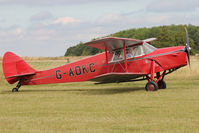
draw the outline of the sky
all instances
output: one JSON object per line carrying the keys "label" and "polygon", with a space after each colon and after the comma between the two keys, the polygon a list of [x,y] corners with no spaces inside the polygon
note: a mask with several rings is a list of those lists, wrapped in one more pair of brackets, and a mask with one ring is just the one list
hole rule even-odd
{"label": "sky", "polygon": [[149,27],[174,24],[188,24],[199,25],[199,0],[147,0],[73,0],[0,0],[0,57],[7,51],[10,51],[22,56],[52,57],[63,56],[68,48],[77,44],[80,42],[87,42],[95,38],[102,37],[123,30],[134,28]]}

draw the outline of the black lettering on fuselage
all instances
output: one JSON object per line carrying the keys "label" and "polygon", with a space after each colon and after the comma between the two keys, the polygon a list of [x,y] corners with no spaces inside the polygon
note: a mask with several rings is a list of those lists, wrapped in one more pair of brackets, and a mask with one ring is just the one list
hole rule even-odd
{"label": "black lettering on fuselage", "polygon": [[57,70],[56,73],[56,78],[58,79],[62,79],[61,70]]}
{"label": "black lettering on fuselage", "polygon": [[69,74],[70,78],[72,74],[74,77],[74,74],[72,70],[72,68],[70,68],[69,70]]}
{"label": "black lettering on fuselage", "polygon": [[61,70],[57,70],[56,73],[56,78],[58,79],[62,79],[62,78],[65,74],[69,73],[69,77],[74,76],[80,76],[83,72],[83,74],[87,74],[91,73],[96,72],[95,65],[94,63],[90,63],[88,68],[86,63],[84,66],[83,64],[81,68],[81,66],[75,66],[74,68],[70,67],[69,70],[69,72],[64,72],[62,76],[62,74]]}
{"label": "black lettering on fuselage", "polygon": [[87,71],[86,67],[87,65],[86,63],[84,68],[84,65],[82,65],[82,70],[84,74],[89,72]]}
{"label": "black lettering on fuselage", "polygon": [[90,69],[90,72],[95,72],[96,71],[94,67],[96,65],[94,63],[90,63],[89,65]]}
{"label": "black lettering on fuselage", "polygon": [[75,69],[76,75],[81,75],[81,70],[80,66],[76,66]]}

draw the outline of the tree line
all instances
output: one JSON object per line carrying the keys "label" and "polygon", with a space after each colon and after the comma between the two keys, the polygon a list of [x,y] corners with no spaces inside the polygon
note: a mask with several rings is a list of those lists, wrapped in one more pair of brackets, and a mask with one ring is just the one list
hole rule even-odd
{"label": "tree line", "polygon": [[[191,54],[194,54],[199,53],[199,26],[189,25],[171,25],[167,26],[158,26],[149,28],[143,27],[145,28],[137,28],[126,30],[121,31],[110,35],[105,37],[114,37],[131,38],[135,39],[142,40],[149,38],[155,37],[158,39],[156,40],[151,42],[152,45],[158,48],[176,46],[184,46],[185,44],[185,27],[187,27],[189,34],[189,39],[191,50]],[[80,43],[75,46],[69,47],[66,52],[65,55],[66,56],[79,56],[94,55],[98,53],[102,52],[102,50],[84,45],[81,41]]]}

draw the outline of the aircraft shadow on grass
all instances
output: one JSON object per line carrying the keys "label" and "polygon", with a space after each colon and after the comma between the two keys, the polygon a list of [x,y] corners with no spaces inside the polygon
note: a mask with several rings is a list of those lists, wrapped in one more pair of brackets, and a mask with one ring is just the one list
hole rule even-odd
{"label": "aircraft shadow on grass", "polygon": [[[73,92],[78,94],[91,95],[110,95],[114,94],[127,93],[138,91],[140,91],[144,90],[143,87],[136,87],[130,88],[124,87],[126,88],[112,88],[96,89],[61,89],[63,90],[56,89],[58,90],[54,89],[50,90],[46,89],[47,90],[43,89],[21,90],[17,93],[30,93],[39,92],[43,93],[48,92]],[[12,92],[8,91],[2,91],[0,94],[13,94]]]}

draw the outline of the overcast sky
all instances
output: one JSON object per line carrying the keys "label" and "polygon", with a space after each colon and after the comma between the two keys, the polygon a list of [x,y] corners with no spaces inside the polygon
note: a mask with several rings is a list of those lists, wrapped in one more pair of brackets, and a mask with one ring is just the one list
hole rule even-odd
{"label": "overcast sky", "polygon": [[132,28],[147,27],[174,24],[188,24],[199,25],[199,0],[133,0],[0,0],[0,57],[7,51],[11,51],[21,56],[63,56],[67,48],[75,45],[80,42],[86,42],[91,40],[92,38],[101,37],[123,30]]}

